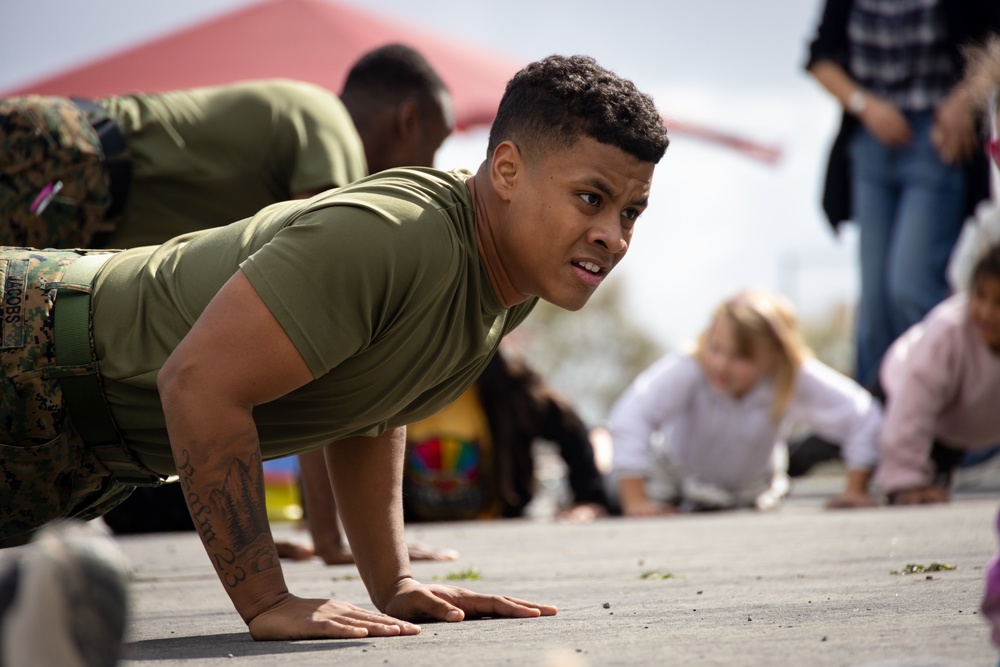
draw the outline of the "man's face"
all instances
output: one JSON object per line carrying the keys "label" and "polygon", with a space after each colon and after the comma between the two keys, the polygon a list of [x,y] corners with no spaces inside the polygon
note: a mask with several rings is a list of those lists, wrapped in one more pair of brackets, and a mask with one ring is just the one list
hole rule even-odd
{"label": "man's face", "polygon": [[646,207],[655,164],[641,160],[617,148],[582,136],[572,146],[526,156],[518,152],[519,166],[510,189],[507,219],[496,229],[498,253],[514,287],[521,295],[536,296],[568,310],[579,310],[597,287],[624,256],[630,244],[636,219]]}

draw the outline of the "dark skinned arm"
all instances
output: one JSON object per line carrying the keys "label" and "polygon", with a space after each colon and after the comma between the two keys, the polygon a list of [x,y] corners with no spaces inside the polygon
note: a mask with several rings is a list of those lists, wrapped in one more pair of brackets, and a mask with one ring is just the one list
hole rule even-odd
{"label": "dark skinned arm", "polygon": [[340,601],[300,599],[288,593],[266,516],[262,467],[258,438],[252,415],[253,406],[276,399],[313,379],[303,359],[242,272],[238,272],[223,287],[161,369],[158,385],[178,474],[197,530],[225,589],[255,639],[294,639],[310,637],[356,637],[418,633],[418,627]]}

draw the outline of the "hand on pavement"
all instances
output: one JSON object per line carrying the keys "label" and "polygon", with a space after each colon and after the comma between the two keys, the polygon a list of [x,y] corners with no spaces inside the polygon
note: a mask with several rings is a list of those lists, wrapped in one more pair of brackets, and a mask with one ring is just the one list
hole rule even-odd
{"label": "hand on pavement", "polygon": [[825,505],[826,509],[851,509],[877,507],[879,504],[876,500],[866,493],[854,491],[846,491],[829,499]]}
{"label": "hand on pavement", "polygon": [[355,638],[383,636],[414,635],[420,632],[420,627],[381,613],[366,610],[343,601],[299,598],[286,593],[269,609],[248,622],[250,633],[254,640],[292,640],[326,638]]}
{"label": "hand on pavement", "polygon": [[944,487],[933,485],[928,486],[898,491],[889,494],[890,504],[897,505],[908,505],[945,503],[949,501],[949,496],[948,489]]}
{"label": "hand on pavement", "polygon": [[556,615],[557,610],[554,606],[538,604],[506,596],[482,594],[458,587],[447,585],[424,585],[411,578],[404,578],[399,581],[389,596],[385,606],[386,613],[405,619],[456,622],[469,618],[494,617],[527,618]]}
{"label": "hand on pavement", "polygon": [[642,502],[636,502],[623,506],[622,511],[624,516],[629,517],[650,517],[679,514],[680,510],[676,505],[662,503],[650,500],[646,500]]}

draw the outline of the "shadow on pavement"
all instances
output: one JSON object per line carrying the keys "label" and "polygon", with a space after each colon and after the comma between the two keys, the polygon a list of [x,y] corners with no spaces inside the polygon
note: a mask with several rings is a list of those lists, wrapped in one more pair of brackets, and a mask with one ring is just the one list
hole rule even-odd
{"label": "shadow on pavement", "polygon": [[371,646],[372,642],[339,640],[313,640],[297,642],[284,641],[280,642],[255,642],[247,632],[194,636],[184,636],[128,642],[123,645],[122,659],[134,661],[156,661],[180,659],[203,659],[302,653]]}

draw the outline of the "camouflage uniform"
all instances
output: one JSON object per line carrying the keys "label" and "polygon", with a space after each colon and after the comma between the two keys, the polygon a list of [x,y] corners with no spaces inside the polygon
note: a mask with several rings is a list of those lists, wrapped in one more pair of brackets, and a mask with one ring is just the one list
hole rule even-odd
{"label": "camouflage uniform", "polygon": [[61,369],[56,365],[54,345],[53,307],[58,297],[46,284],[59,280],[69,265],[81,255],[67,251],[38,251],[21,248],[0,248],[0,459],[0,547],[12,546],[26,542],[34,529],[57,517],[95,518],[108,511],[128,496],[133,487],[113,481],[109,471],[86,445],[75,429],[67,412],[58,378],[60,374],[81,372],[75,369]]}
{"label": "camouflage uniform", "polygon": [[69,98],[29,95],[0,100],[0,245],[71,248],[93,247],[92,240],[95,234],[112,231],[113,226],[104,219],[111,201],[109,177],[103,165],[103,152],[99,138],[85,114]]}

